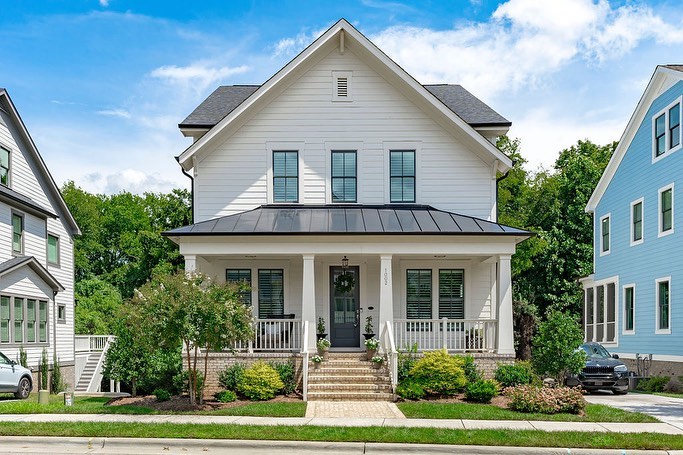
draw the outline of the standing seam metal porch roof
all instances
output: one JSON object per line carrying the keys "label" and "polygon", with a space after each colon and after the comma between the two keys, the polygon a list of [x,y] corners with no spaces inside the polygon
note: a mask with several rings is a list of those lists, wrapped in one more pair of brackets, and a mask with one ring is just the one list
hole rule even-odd
{"label": "standing seam metal porch roof", "polygon": [[201,222],[164,232],[164,236],[248,235],[328,235],[345,234],[358,235],[363,234],[444,235],[494,235],[533,236],[532,232],[469,216],[443,211],[427,205],[375,205],[343,204],[311,205],[269,204],[244,212]]}

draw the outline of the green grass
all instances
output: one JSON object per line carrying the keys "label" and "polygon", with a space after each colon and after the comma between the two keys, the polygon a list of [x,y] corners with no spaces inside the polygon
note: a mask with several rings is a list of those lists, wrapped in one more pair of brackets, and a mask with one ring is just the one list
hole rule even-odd
{"label": "green grass", "polygon": [[501,408],[492,405],[468,403],[442,403],[420,402],[404,402],[398,404],[399,409],[409,418],[456,419],[481,420],[533,420],[556,421],[591,422],[628,422],[632,423],[653,422],[658,422],[658,420],[645,414],[626,411],[603,405],[587,404],[585,416],[579,416],[565,413],[557,414],[524,413]]}
{"label": "green grass", "polygon": [[50,436],[83,437],[186,438],[211,439],[274,440],[356,442],[458,444],[495,446],[601,448],[660,450],[683,450],[683,436],[677,435],[642,433],[633,434],[582,432],[546,432],[534,430],[453,430],[434,428],[356,427],[274,426],[261,426],[174,424],[104,423],[67,423],[63,422],[46,423],[9,422],[0,424],[0,436]]}
{"label": "green grass", "polygon": [[306,406],[305,402],[255,402],[240,406],[229,408],[205,411],[157,411],[148,407],[132,405],[114,406],[105,406],[111,399],[106,397],[76,397],[72,407],[64,406],[62,396],[50,395],[50,403],[46,405],[39,405],[37,394],[33,394],[26,400],[16,401],[0,398],[0,414],[53,414],[57,413],[72,414],[168,414],[226,415],[269,417],[301,417],[305,415]]}
{"label": "green grass", "polygon": [[660,392],[655,392],[651,394],[667,397],[674,398],[678,398],[683,399],[683,393],[678,393]]}

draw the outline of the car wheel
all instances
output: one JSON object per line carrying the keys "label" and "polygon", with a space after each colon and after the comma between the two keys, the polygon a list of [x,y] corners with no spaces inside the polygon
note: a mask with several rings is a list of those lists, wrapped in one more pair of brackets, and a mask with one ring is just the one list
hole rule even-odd
{"label": "car wheel", "polygon": [[29,397],[31,386],[29,379],[23,376],[19,382],[18,390],[14,394],[17,399],[25,399]]}
{"label": "car wheel", "polygon": [[621,391],[616,389],[612,389],[613,394],[616,395],[626,395],[628,392],[628,390]]}

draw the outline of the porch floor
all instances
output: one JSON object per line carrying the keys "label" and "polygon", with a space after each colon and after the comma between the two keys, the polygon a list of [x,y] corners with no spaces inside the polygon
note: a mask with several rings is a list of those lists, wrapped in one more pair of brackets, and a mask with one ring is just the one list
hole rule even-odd
{"label": "porch floor", "polygon": [[394,403],[390,402],[372,401],[308,401],[305,417],[310,418],[381,418],[404,419],[406,418]]}

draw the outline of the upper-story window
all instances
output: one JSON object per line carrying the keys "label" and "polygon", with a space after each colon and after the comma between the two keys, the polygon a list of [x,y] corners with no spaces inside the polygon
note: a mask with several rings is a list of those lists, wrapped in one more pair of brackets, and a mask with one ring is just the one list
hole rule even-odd
{"label": "upper-story window", "polygon": [[415,203],[416,174],[415,167],[415,150],[390,150],[390,202],[395,203],[399,202]]}
{"label": "upper-story window", "polygon": [[643,203],[644,199],[642,198],[638,200],[631,203],[631,237],[630,244],[634,245],[642,243],[643,239]]}
{"label": "upper-story window", "polygon": [[332,163],[331,170],[331,186],[332,202],[357,202],[357,156],[356,151],[331,151],[331,158]]}
{"label": "upper-story window", "polygon": [[678,150],[681,146],[681,100],[680,98],[668,106],[664,109],[653,116],[653,162],[669,153]]}
{"label": "upper-story window", "polygon": [[610,216],[609,214],[604,216],[600,220],[600,255],[608,254],[610,250]]}
{"label": "upper-story window", "polygon": [[659,190],[659,236],[667,235],[673,233],[674,229],[673,219],[674,221],[674,206],[673,183]]}
{"label": "upper-story window", "polygon": [[0,146],[0,184],[7,186],[9,185],[10,159],[10,151]]}
{"label": "upper-story window", "polygon": [[273,151],[273,201],[277,203],[288,202],[298,202],[299,197],[298,192],[299,183],[298,168],[298,151]]}
{"label": "upper-story window", "polygon": [[24,219],[22,215],[13,212],[12,217],[12,231],[13,235],[12,240],[12,252],[16,254],[23,254],[23,245],[24,223]]}
{"label": "upper-story window", "polygon": [[59,237],[48,233],[47,238],[47,263],[54,265],[59,265]]}
{"label": "upper-story window", "polygon": [[670,333],[670,304],[671,300],[670,291],[670,277],[667,277],[656,280],[656,297],[657,301],[656,312],[656,333]]}

